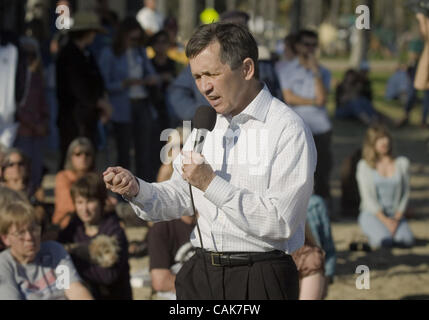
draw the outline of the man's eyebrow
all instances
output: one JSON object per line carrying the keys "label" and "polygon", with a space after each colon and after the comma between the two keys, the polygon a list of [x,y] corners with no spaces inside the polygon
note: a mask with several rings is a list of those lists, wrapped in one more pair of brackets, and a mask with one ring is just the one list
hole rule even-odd
{"label": "man's eyebrow", "polygon": [[204,71],[200,73],[196,73],[192,74],[194,78],[202,75],[210,75],[211,73],[207,71]]}
{"label": "man's eyebrow", "polygon": [[217,71],[204,71],[200,73],[197,73],[193,74],[193,78],[194,77],[202,75],[205,75],[209,76],[214,75],[218,73]]}

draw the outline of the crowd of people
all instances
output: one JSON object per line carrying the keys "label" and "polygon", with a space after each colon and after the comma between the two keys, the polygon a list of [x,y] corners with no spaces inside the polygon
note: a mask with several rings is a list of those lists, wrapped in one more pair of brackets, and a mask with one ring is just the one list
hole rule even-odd
{"label": "crowd of people", "polygon": [[[163,145],[159,138],[164,129],[181,126],[183,121],[192,119],[198,106],[209,104],[197,86],[182,44],[177,43],[177,25],[173,17],[165,18],[156,12],[156,1],[145,0],[145,7],[136,15],[120,19],[106,7],[96,12],[77,12],[73,14],[74,24],[68,32],[56,32],[49,43],[43,43],[28,35],[15,39],[7,32],[1,32],[1,56],[7,57],[17,67],[1,66],[2,111],[0,137],[0,299],[132,299],[129,262],[130,250],[123,223],[116,212],[117,206],[127,200],[108,191],[96,164],[97,151],[104,149],[109,138],[114,141],[117,157],[109,164],[132,170],[136,176],[149,183],[167,181],[173,174],[173,164],[161,164],[160,155]],[[330,176],[332,168],[332,124],[326,108],[332,75],[317,59],[318,35],[314,31],[302,30],[285,38],[284,57],[277,61],[264,55],[263,45],[259,45],[258,76],[273,96],[287,104],[304,122],[314,140],[317,156],[314,178],[314,189],[307,207],[304,245],[291,254],[299,272],[299,299],[323,299],[335,275],[336,254],[331,232],[330,219],[333,209],[330,191]],[[405,218],[409,196],[409,159],[394,154],[392,136],[382,123],[386,119],[374,109],[368,75],[362,70],[348,70],[336,90],[336,117],[357,119],[369,127],[363,142],[355,172],[360,208],[358,222],[372,249],[397,245],[404,247],[413,246],[414,238]],[[147,243],[153,289],[166,299],[175,298],[176,273],[195,252],[189,240],[197,219],[186,214],[180,219],[150,224],[148,237],[141,242]],[[60,152],[55,180],[54,204],[47,203],[41,181],[45,173],[43,151],[49,142]],[[228,12],[220,16],[223,22],[246,26],[249,18],[244,12]],[[58,286],[58,265],[67,266],[69,286]],[[179,140],[173,142],[180,149],[186,141],[185,132]],[[408,111],[413,92],[408,95],[404,100]],[[2,85],[8,81],[14,86]]]}

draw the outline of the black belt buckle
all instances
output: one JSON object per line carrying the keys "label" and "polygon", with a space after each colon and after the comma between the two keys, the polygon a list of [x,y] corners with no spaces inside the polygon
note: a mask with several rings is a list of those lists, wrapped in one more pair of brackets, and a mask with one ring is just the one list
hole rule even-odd
{"label": "black belt buckle", "polygon": [[[220,257],[222,255],[218,253],[210,253],[211,259],[211,264],[214,266],[216,266],[219,267],[223,265],[220,263]],[[218,257],[219,258],[218,262],[219,260],[219,263],[216,263],[215,261],[215,257]]]}

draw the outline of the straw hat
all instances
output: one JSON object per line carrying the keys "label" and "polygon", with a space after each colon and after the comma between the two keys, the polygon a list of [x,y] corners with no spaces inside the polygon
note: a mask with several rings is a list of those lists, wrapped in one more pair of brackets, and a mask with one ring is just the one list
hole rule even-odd
{"label": "straw hat", "polygon": [[93,30],[101,33],[105,33],[107,32],[102,26],[100,23],[98,16],[94,13],[90,12],[85,12],[81,11],[74,14],[73,19],[73,24],[70,30],[71,32],[78,31]]}

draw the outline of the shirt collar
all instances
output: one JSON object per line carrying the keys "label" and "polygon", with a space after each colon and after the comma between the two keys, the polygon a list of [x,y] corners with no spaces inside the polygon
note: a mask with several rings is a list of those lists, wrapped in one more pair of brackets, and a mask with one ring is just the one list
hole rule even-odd
{"label": "shirt collar", "polygon": [[294,67],[300,66],[299,57],[295,57],[290,63],[291,66],[296,66]]}
{"label": "shirt collar", "polygon": [[[269,107],[273,98],[267,86],[264,83],[264,87],[248,106],[239,114],[232,118],[238,119],[251,117],[262,122],[264,122],[269,109]],[[229,120],[232,119],[229,117],[225,117]]]}

